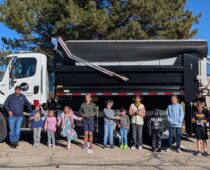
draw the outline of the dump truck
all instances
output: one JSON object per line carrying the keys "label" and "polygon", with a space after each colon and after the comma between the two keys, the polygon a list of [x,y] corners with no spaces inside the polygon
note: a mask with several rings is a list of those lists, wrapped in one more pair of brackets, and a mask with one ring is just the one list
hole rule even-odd
{"label": "dump truck", "polygon": [[[90,92],[93,96],[93,101],[97,104],[99,112],[97,120],[97,129],[102,129],[103,125],[102,121],[98,120],[103,119],[103,115],[102,111],[105,106],[106,99],[111,99],[115,102],[114,109],[119,110],[122,106],[128,109],[134,98],[134,96],[139,95],[143,96],[143,102],[148,113],[155,108],[164,111],[169,103],[171,95],[177,95],[184,106],[185,110],[185,127],[187,133],[191,133],[192,129],[191,122],[192,102],[194,102],[198,96],[204,96],[208,95],[204,87],[207,82],[207,58],[208,46],[207,41],[203,40],[73,40],[65,41],[60,37],[56,37],[51,45],[53,57],[49,58],[45,54],[30,52],[24,52],[13,54],[0,58],[0,141],[4,140],[8,135],[7,120],[7,114],[3,106],[4,102],[8,95],[14,92],[15,86],[20,85],[23,93],[33,106],[34,101],[38,101],[46,110],[53,106],[59,112],[66,105],[70,105],[77,114],[80,105],[84,100],[84,96]],[[23,128],[30,128],[30,125],[26,110]]]}

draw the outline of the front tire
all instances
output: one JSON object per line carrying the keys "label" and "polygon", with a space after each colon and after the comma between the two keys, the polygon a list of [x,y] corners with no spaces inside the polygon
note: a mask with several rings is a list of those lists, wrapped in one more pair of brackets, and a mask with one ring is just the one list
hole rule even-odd
{"label": "front tire", "polygon": [[2,115],[4,114],[0,112],[0,142],[4,141],[6,139],[7,135],[7,122],[4,115]]}

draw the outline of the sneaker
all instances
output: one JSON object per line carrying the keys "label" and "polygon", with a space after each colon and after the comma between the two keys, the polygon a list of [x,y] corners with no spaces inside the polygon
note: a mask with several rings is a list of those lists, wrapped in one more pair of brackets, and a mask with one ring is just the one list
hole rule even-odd
{"label": "sneaker", "polygon": [[138,150],[142,150],[143,149],[141,145],[140,147],[139,145]]}
{"label": "sneaker", "polygon": [[157,150],[154,148],[152,148],[151,151],[154,152]]}
{"label": "sneaker", "polygon": [[161,152],[161,148],[159,148],[158,147],[157,152]]}
{"label": "sneaker", "polygon": [[72,147],[68,146],[66,148],[67,150],[71,150],[69,149]]}
{"label": "sneaker", "polygon": [[33,147],[36,148],[37,146],[37,144],[34,144]]}
{"label": "sneaker", "polygon": [[93,147],[93,143],[92,145],[91,143],[89,149],[91,149],[92,151]]}
{"label": "sneaker", "polygon": [[167,147],[166,152],[171,152],[171,150],[172,149],[168,148]]}
{"label": "sneaker", "polygon": [[203,151],[205,152],[201,155],[208,157],[208,152],[207,151]]}
{"label": "sneaker", "polygon": [[120,149],[123,149],[124,147],[122,143],[120,146]]}
{"label": "sneaker", "polygon": [[179,149],[181,148],[177,149],[177,153],[182,153],[181,149]]}
{"label": "sneaker", "polygon": [[107,148],[108,146],[107,145],[103,145],[102,148],[103,149]]}
{"label": "sneaker", "polygon": [[132,151],[133,150],[137,148],[134,146],[131,147]]}
{"label": "sneaker", "polygon": [[200,151],[198,151],[193,155],[197,156],[201,156],[202,155]]}
{"label": "sneaker", "polygon": [[48,144],[49,149],[52,145],[50,144]]}
{"label": "sneaker", "polygon": [[84,144],[82,148],[83,150],[87,150],[88,148],[87,144]]}
{"label": "sneaker", "polygon": [[114,145],[110,145],[110,148],[113,149],[114,149]]}
{"label": "sneaker", "polygon": [[55,145],[52,145],[53,148],[55,148]]}
{"label": "sneaker", "polygon": [[128,149],[128,145],[126,143],[123,147],[123,149]]}

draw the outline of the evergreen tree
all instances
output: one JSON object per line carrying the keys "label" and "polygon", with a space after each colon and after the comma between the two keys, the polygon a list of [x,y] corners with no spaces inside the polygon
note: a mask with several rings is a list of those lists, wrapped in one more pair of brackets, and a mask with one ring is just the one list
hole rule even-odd
{"label": "evergreen tree", "polygon": [[186,0],[4,0],[0,5],[0,21],[10,28],[18,32],[21,38],[9,39],[6,37],[2,37],[3,42],[13,48],[19,47],[23,48],[31,46],[36,46],[39,42],[50,41],[51,37],[60,35],[66,39],[138,39],[186,39],[191,38],[197,33],[197,29],[193,29],[192,25],[198,23],[201,14],[194,16],[191,11],[185,9]]}

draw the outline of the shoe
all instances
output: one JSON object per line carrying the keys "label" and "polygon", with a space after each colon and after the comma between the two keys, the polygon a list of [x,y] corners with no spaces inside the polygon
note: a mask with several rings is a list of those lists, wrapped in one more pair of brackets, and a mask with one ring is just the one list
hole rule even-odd
{"label": "shoe", "polygon": [[120,149],[123,149],[124,147],[122,143],[120,146]]}
{"label": "shoe", "polygon": [[167,147],[166,152],[171,152],[171,150],[172,149],[168,148]]}
{"label": "shoe", "polygon": [[16,148],[16,144],[15,146],[12,142],[10,145],[10,148],[14,148],[12,149]]}
{"label": "shoe", "polygon": [[177,153],[182,153],[181,149],[179,149],[181,148],[177,149]]}
{"label": "shoe", "polygon": [[92,151],[93,147],[93,143],[92,145],[91,143],[89,149],[91,149]]}
{"label": "shoe", "polygon": [[154,152],[156,151],[156,148],[152,148],[151,151]]}
{"label": "shoe", "polygon": [[205,152],[201,155],[208,157],[208,152],[207,151],[203,151]]}
{"label": "shoe", "polygon": [[53,146],[50,144],[48,144],[49,149],[51,147]]}
{"label": "shoe", "polygon": [[19,142],[14,142],[14,144],[16,147],[19,146]]}
{"label": "shoe", "polygon": [[51,145],[51,147],[55,148],[55,145]]}
{"label": "shoe", "polygon": [[33,147],[36,148],[37,146],[37,144],[34,144]]}
{"label": "shoe", "polygon": [[202,155],[200,151],[198,151],[193,155],[197,156],[201,156]]}
{"label": "shoe", "polygon": [[107,145],[103,145],[102,148],[103,149],[107,148],[108,146]]}
{"label": "shoe", "polygon": [[139,145],[138,150],[142,150],[143,149],[141,145],[140,147]]}
{"label": "shoe", "polygon": [[158,147],[157,152],[161,152],[161,148],[159,148]]}
{"label": "shoe", "polygon": [[69,146],[67,146],[66,149],[69,150],[72,148]]}
{"label": "shoe", "polygon": [[113,149],[114,149],[114,145],[110,145],[110,148]]}
{"label": "shoe", "polygon": [[128,145],[126,143],[123,147],[123,149],[128,149]]}
{"label": "shoe", "polygon": [[137,148],[134,146],[131,147],[132,151],[133,150]]}
{"label": "shoe", "polygon": [[82,147],[83,150],[87,150],[88,148],[87,144],[84,144]]}

